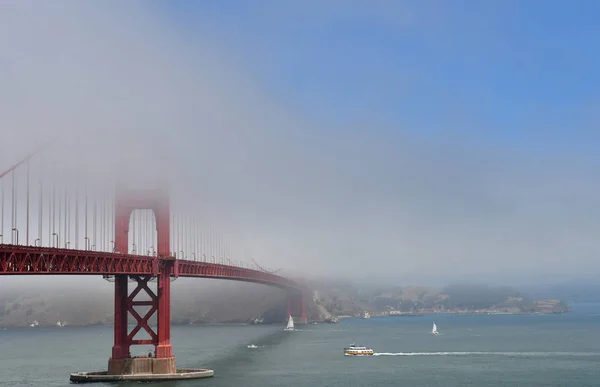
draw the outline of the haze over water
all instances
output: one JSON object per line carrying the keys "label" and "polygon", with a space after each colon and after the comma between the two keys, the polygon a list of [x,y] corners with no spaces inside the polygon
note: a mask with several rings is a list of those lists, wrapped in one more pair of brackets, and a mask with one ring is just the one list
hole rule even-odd
{"label": "haze over water", "polygon": [[[467,386],[588,387],[597,386],[600,375],[600,336],[596,333],[600,322],[600,304],[577,304],[572,313],[561,315],[507,315],[483,316],[439,315],[434,318],[442,335],[433,336],[429,333],[433,316],[411,317],[392,317],[344,320],[340,324],[299,326],[300,332],[282,332],[283,326],[177,326],[172,328],[174,348],[180,366],[207,366],[215,369],[216,375],[214,379],[161,383],[160,386],[251,387],[276,386],[306,387],[311,386],[361,386],[462,387]],[[112,342],[112,326],[46,329],[20,329],[0,332],[0,373],[3,387],[32,386],[68,386],[68,373],[75,371],[105,369]],[[377,352],[373,357],[344,357],[342,348],[353,342],[370,346]],[[250,344],[258,345],[257,349],[246,348]]]}

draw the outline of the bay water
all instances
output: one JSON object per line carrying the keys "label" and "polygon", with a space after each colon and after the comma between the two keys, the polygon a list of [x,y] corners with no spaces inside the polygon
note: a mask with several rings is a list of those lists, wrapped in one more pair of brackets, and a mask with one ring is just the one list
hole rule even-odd
{"label": "bay water", "polygon": [[[561,315],[429,315],[413,317],[376,317],[369,319],[346,319],[337,324],[297,325],[298,332],[283,332],[283,325],[172,326],[172,340],[179,367],[207,367],[215,370],[215,377],[210,379],[158,383],[162,387],[178,386],[233,387],[298,386],[380,386],[441,387],[478,386],[575,387],[600,386],[600,304],[575,304],[573,312]],[[112,345],[112,326],[91,327],[31,328],[0,330],[0,387],[29,386],[68,386],[70,372],[105,370]],[[372,347],[377,354],[367,357],[349,357],[343,355],[343,347],[353,343]],[[441,334],[436,337],[430,333],[434,320]],[[139,385],[135,383],[121,382],[118,386]],[[253,344],[259,348],[247,348]]]}

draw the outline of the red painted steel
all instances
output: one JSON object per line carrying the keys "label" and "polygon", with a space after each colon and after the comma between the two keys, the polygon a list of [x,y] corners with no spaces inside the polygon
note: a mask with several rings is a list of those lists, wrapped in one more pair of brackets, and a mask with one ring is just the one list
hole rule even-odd
{"label": "red painted steel", "polygon": [[290,290],[288,293],[288,302],[287,315],[298,316],[301,323],[307,323],[307,317],[305,304],[304,297],[304,292],[302,292],[300,288],[295,290]]}
{"label": "red painted steel", "polygon": [[251,282],[274,286],[290,290],[300,291],[304,288],[294,281],[274,274],[250,269],[205,262],[182,260],[176,260],[171,257],[153,257],[116,253],[111,253],[83,250],[64,249],[45,247],[36,247],[5,244],[0,244],[0,275],[147,275],[158,276],[160,267],[170,262],[170,276],[222,279]]}
{"label": "red painted steel", "polygon": [[130,345],[128,342],[128,307],[127,303],[128,293],[128,275],[115,275],[115,296],[114,303],[115,307],[114,324],[114,344],[112,350],[112,359],[120,359],[129,357],[129,349]]}
{"label": "red painted steel", "polygon": [[[165,282],[170,285],[170,280],[164,281],[159,275],[158,295],[153,292],[148,285],[152,275],[129,277],[136,281],[137,285],[131,294],[127,295],[127,276],[120,275],[115,278],[115,323],[114,344],[112,352],[112,359],[124,359],[130,357],[130,346],[135,345],[154,345],[156,358],[169,358],[173,356],[170,340],[170,318],[169,313],[161,313],[161,308],[166,308],[167,312],[171,309],[168,303],[170,299],[169,295],[165,294],[164,287]],[[127,322],[129,313],[136,321],[136,326],[128,333]],[[148,321],[157,312],[157,332],[151,328]],[[149,310],[142,317],[136,309],[135,306],[150,306]],[[136,339],[136,335],[142,330],[146,331],[151,339]],[[147,301],[139,301],[135,298],[143,292],[151,299]]]}
{"label": "red painted steel", "polygon": [[116,193],[115,202],[115,248],[116,252],[127,252],[129,227],[132,211],[139,209],[147,209],[151,210],[155,213],[157,234],[157,253],[159,257],[168,257],[172,255],[170,251],[170,213],[168,192],[162,191],[152,194],[146,191],[136,192],[118,189]]}
{"label": "red painted steel", "polygon": [[[158,345],[158,334],[148,325],[148,321],[158,309],[158,296],[148,287],[148,283],[152,277],[148,276],[141,277],[137,276],[130,277],[136,281],[137,286],[134,290],[126,299],[127,312],[131,314],[136,319],[136,325],[132,331],[127,334],[127,344],[144,344],[148,342],[147,340],[138,340],[134,337],[143,329],[151,336],[150,343],[154,345]],[[135,308],[135,306],[149,306],[151,307],[142,318]],[[142,290],[150,297],[150,301],[135,301],[136,296],[140,294]]]}
{"label": "red painted steel", "polygon": [[170,274],[172,271],[173,261],[169,260],[164,260],[158,278],[158,310],[157,323],[158,333],[156,349],[156,358],[169,358],[173,356],[172,346],[170,340]]}
{"label": "red painted steel", "polygon": [[[155,346],[155,357],[160,358],[171,358],[173,354],[170,338],[170,277],[174,267],[169,247],[170,241],[170,224],[169,201],[168,193],[164,190],[152,192],[145,191],[139,192],[126,191],[118,185],[115,200],[115,252],[128,251],[128,237],[131,214],[136,209],[149,209],[153,211],[156,219],[157,241],[157,249],[158,257],[152,271],[151,275],[158,276],[157,296],[147,287],[147,283],[151,276],[143,277],[133,277],[138,283],[138,287],[127,299],[127,308],[123,307],[123,297],[127,297],[127,292],[122,293],[115,283],[115,316],[114,337],[120,337],[119,342],[115,339],[112,359],[122,359],[129,356],[129,349],[131,345],[142,344],[151,344]],[[152,306],[147,315],[142,319],[133,308],[131,302],[141,288],[152,297]],[[128,313],[132,314],[137,319],[137,325],[124,341],[122,331],[127,331],[127,319],[121,316]],[[140,329],[146,330],[152,338],[151,340],[132,340]],[[156,312],[157,314],[157,332],[152,331],[146,321]],[[116,298],[120,298],[119,303]]]}
{"label": "red painted steel", "polygon": [[43,247],[33,247],[5,244],[0,244],[0,275],[112,275],[123,274],[132,275],[153,273],[153,267],[158,264],[158,257],[139,256],[123,254]]}
{"label": "red painted steel", "polygon": [[250,269],[204,262],[180,260],[176,260],[176,265],[178,269],[178,276],[185,277],[193,277],[225,279],[258,283],[274,286],[285,289],[294,290],[300,290],[301,286],[296,282],[274,274]]}

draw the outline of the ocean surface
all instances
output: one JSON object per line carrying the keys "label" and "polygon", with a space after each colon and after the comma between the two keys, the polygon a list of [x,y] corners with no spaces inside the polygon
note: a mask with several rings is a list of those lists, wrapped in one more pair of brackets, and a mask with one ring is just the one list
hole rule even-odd
{"label": "ocean surface", "polygon": [[[484,316],[444,315],[413,317],[388,317],[344,320],[334,325],[323,324],[302,326],[295,332],[284,332],[282,326],[176,326],[172,328],[172,339],[179,367],[210,367],[216,371],[213,379],[159,383],[160,387],[181,386],[230,387],[299,386],[405,386],[409,387],[458,386],[494,387],[498,386],[551,387],[557,386],[572,387],[600,386],[600,304],[576,304],[572,313],[561,315],[498,315]],[[112,345],[112,326],[79,328],[73,327],[47,329],[33,328],[0,331],[0,387],[29,386],[69,386],[69,372],[105,369]],[[342,348],[353,342],[373,347],[376,357],[344,357]],[[433,337],[429,332],[434,319],[441,334]],[[120,383],[119,386],[140,385],[135,383]],[[255,349],[246,348],[250,343],[260,347]],[[133,349],[134,356],[144,352]]]}

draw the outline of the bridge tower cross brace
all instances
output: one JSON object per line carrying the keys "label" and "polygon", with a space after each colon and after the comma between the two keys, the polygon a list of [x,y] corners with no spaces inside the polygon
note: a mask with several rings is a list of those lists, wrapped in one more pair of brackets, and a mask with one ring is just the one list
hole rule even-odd
{"label": "bridge tower cross brace", "polygon": [[[168,193],[164,191],[150,192],[139,192],[125,191],[117,187],[115,198],[115,252],[128,253],[128,237],[131,214],[135,209],[150,209],[155,213],[157,236],[157,255],[153,263],[153,276],[129,276],[125,274],[115,275],[114,343],[108,369],[108,374],[123,374],[132,372],[141,367],[132,365],[130,349],[132,345],[145,345],[150,344],[155,346],[155,356],[151,362],[146,361],[141,368],[150,373],[176,373],[175,361],[170,340],[170,279],[175,260],[170,251],[170,214]],[[157,277],[157,291],[156,295],[147,285],[151,277]],[[142,330],[146,331],[152,337],[147,340],[136,340],[135,335]],[[148,324],[148,319],[157,313],[157,328],[155,332]],[[128,333],[128,317],[130,313],[137,322],[133,330]],[[135,309],[136,306],[151,306],[145,316],[141,316]],[[150,301],[135,301],[135,297],[143,291],[150,297]],[[131,277],[138,285],[129,295],[128,281]]]}

